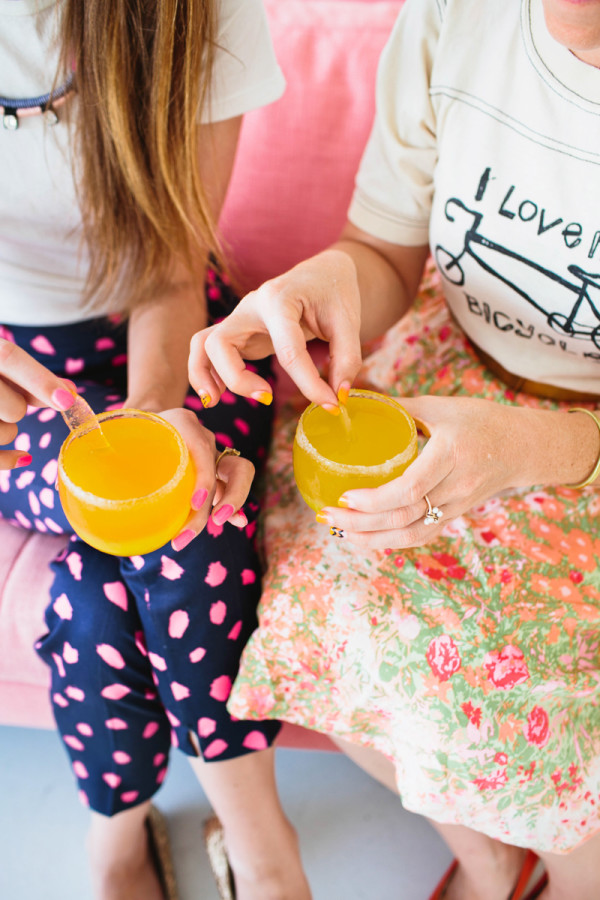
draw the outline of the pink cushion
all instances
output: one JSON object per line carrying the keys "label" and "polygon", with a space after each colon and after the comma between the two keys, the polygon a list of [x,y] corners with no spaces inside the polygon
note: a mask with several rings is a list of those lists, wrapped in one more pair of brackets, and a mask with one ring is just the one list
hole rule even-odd
{"label": "pink cushion", "polygon": [[49,671],[33,651],[33,644],[44,631],[44,610],[48,602],[48,592],[51,579],[49,564],[66,543],[66,538],[26,532],[0,521],[0,721],[5,724],[49,726],[53,724],[47,696],[48,692]]}
{"label": "pink cushion", "polygon": [[335,240],[344,223],[354,184],[354,176],[371,126],[374,109],[374,84],[378,58],[403,1],[390,2],[347,0],[265,0],[277,56],[287,80],[287,91],[279,101],[245,116],[237,161],[222,218],[224,232],[245,289],[251,289]]}

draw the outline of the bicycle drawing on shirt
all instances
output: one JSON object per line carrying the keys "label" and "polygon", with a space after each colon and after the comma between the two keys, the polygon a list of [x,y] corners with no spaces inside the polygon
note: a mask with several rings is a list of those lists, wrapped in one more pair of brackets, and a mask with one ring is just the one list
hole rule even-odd
{"label": "bicycle drawing on shirt", "polygon": [[[443,276],[454,285],[461,286],[466,280],[461,262],[467,257],[471,257],[484,270],[508,286],[540,312],[554,331],[572,338],[591,340],[596,347],[600,349],[600,311],[594,302],[592,292],[600,289],[600,273],[587,272],[575,263],[566,269],[573,276],[570,280],[506,247],[487,238],[478,230],[484,215],[469,208],[457,198],[450,198],[445,205],[445,216],[451,222],[455,222],[462,212],[470,218],[464,233],[464,245],[456,256],[439,244],[434,249],[435,260]],[[501,262],[501,256],[512,260],[509,268],[512,276],[516,278],[514,262],[526,268],[519,283],[494,267]],[[569,313],[556,311],[565,308],[565,291],[575,296]],[[538,298],[533,294],[536,287]]]}

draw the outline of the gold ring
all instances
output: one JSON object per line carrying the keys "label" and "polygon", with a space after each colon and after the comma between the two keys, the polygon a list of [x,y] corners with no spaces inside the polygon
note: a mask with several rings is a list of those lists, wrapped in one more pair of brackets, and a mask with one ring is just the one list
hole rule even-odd
{"label": "gold ring", "polygon": [[424,524],[427,525],[437,524],[443,515],[443,511],[437,507],[432,505],[427,494],[425,494],[424,498],[427,505],[427,511],[424,520]]}
{"label": "gold ring", "polygon": [[242,454],[238,450],[234,448],[227,447],[219,453],[215,461],[215,472],[219,473],[218,472],[218,467],[220,462],[222,458],[228,455],[239,457]]}

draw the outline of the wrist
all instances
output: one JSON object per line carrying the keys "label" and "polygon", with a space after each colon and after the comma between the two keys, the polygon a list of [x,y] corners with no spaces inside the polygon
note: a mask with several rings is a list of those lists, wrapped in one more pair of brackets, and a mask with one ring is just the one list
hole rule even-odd
{"label": "wrist", "polygon": [[570,414],[582,416],[588,420],[588,431],[591,424],[594,428],[595,434],[595,443],[597,447],[595,461],[592,469],[588,469],[588,474],[574,482],[569,484],[570,488],[581,489],[596,482],[600,474],[600,419],[597,413],[580,407],[575,407],[568,410]]}
{"label": "wrist", "polygon": [[179,407],[183,405],[185,398],[185,391],[162,390],[157,389],[152,391],[133,392],[128,395],[125,402],[125,406],[129,408],[141,409],[148,412],[159,413],[165,410]]}
{"label": "wrist", "polygon": [[578,485],[589,477],[597,463],[600,453],[600,430],[591,416],[581,412],[534,410],[521,408],[519,412],[524,419],[519,425],[526,435],[526,450],[518,486],[543,485],[558,485],[567,486]]}

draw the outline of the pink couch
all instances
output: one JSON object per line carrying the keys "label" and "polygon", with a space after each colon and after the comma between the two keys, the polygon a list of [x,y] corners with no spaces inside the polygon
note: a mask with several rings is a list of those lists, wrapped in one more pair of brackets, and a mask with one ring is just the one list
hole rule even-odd
{"label": "pink couch", "polygon": [[[353,178],[373,116],[373,91],[377,59],[403,0],[266,0],[276,51],[289,84],[285,96],[274,104],[245,117],[238,159],[222,219],[223,229],[243,284],[248,290],[325,246],[336,237],[342,225],[353,186]],[[48,672],[31,647],[43,630],[43,611],[48,600],[49,562],[66,543],[63,537],[22,531],[0,521],[0,723],[34,727],[54,727],[47,694]],[[286,724],[279,743],[289,746],[333,748],[328,739]],[[287,388],[283,379],[279,390]]]}

